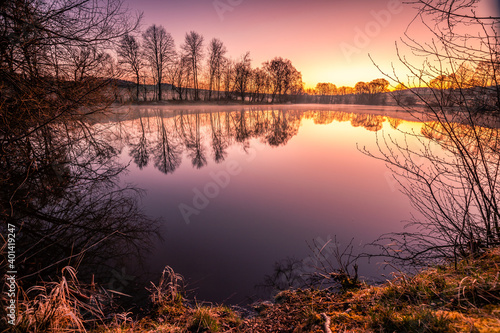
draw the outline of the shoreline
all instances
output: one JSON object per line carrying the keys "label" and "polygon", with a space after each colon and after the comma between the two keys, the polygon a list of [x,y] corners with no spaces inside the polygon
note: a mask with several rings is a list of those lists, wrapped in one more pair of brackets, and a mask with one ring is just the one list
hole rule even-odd
{"label": "shoreline", "polygon": [[[391,118],[414,122],[416,117],[399,106],[387,105],[340,104],[243,104],[239,103],[231,104],[195,103],[197,104],[189,103],[147,102],[149,103],[117,104],[110,106],[114,114],[119,116],[134,112],[145,111],[165,110],[171,116],[181,111],[205,113],[216,112],[257,111],[268,111],[275,110],[308,112],[309,111],[340,112],[358,114],[363,114],[377,116],[385,116]],[[417,107],[416,112],[424,112],[423,108]]]}
{"label": "shoreline", "polygon": [[[74,301],[72,295],[53,296],[55,316],[34,319],[35,314],[28,312],[19,313],[20,317],[13,329],[20,332],[33,331],[34,325],[76,332],[85,331],[99,333],[136,332],[144,333],[163,332],[315,332],[436,332],[444,333],[461,332],[500,332],[500,287],[498,283],[500,255],[500,247],[485,250],[479,256],[469,257],[455,263],[451,261],[446,264],[435,264],[414,274],[396,273],[383,284],[373,285],[351,277],[347,280],[338,279],[339,291],[309,287],[301,289],[289,289],[278,292],[272,299],[254,303],[252,309],[248,311],[240,307],[204,302],[186,298],[183,281],[170,267],[166,267],[160,281],[150,289],[150,306],[141,314],[135,315],[122,309],[103,313],[103,317],[96,321],[84,319],[85,307],[78,306],[68,309],[67,305]],[[88,291],[74,278],[70,283],[78,295],[83,295]]]}

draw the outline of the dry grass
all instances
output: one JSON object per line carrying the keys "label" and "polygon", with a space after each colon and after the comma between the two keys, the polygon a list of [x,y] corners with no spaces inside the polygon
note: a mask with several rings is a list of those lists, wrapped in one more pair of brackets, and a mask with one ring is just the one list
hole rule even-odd
{"label": "dry grass", "polygon": [[[430,268],[414,276],[397,274],[389,281],[379,286],[360,285],[359,289],[336,293],[325,290],[304,289],[283,291],[275,297],[274,302],[260,306],[254,317],[244,318],[235,310],[225,306],[191,304],[183,297],[183,279],[169,267],[165,269],[159,284],[151,287],[153,308],[149,315],[135,321],[129,313],[116,314],[104,324],[94,327],[92,333],[158,332],[328,332],[325,323],[329,320],[331,332],[500,332],[500,249],[494,249],[479,257],[460,262],[457,266],[451,265]],[[66,268],[59,283],[48,283],[29,291],[27,295],[36,295],[22,302],[20,319],[16,328],[18,332],[68,332],[85,331],[85,327],[90,327],[87,317],[102,318],[102,312],[88,292],[81,292],[74,269]]]}
{"label": "dry grass", "polygon": [[24,292],[21,291],[22,297],[19,301],[18,316],[15,326],[10,328],[14,332],[86,332],[85,325],[92,321],[103,318],[104,315],[99,298],[100,297],[93,286],[84,286],[80,284],[77,278],[75,269],[69,266],[62,269],[62,276],[58,282],[47,282],[31,288]]}
{"label": "dry grass", "polygon": [[274,306],[268,308],[257,317],[246,322],[252,332],[323,332],[324,319],[320,319],[319,314],[324,312],[331,320],[330,328],[334,332],[500,332],[500,249],[495,249],[477,258],[462,261],[456,268],[451,265],[431,268],[413,276],[402,274],[395,275],[393,279],[380,286],[362,286],[357,290],[336,294],[315,290],[302,290],[286,291],[277,295]]}
{"label": "dry grass", "polygon": [[151,281],[152,287],[148,289],[151,292],[150,299],[154,307],[158,308],[167,305],[182,303],[183,297],[182,295],[184,291],[184,278],[179,274],[175,273],[173,269],[169,266],[166,266],[163,271],[158,286],[157,286]]}

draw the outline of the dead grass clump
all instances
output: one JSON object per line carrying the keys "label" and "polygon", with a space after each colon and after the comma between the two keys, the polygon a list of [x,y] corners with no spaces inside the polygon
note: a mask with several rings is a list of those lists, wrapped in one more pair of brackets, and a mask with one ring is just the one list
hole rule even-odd
{"label": "dead grass clump", "polygon": [[207,307],[197,307],[191,317],[191,322],[188,328],[189,331],[194,332],[207,332],[205,331],[214,332],[218,332],[220,328],[219,323],[217,319],[217,314],[211,308]]}
{"label": "dead grass clump", "polygon": [[309,288],[283,291],[276,295],[273,303],[267,301],[253,317],[244,319],[230,308],[222,306],[191,306],[179,296],[181,287],[172,285],[180,278],[170,269],[166,269],[158,287],[154,286],[152,300],[161,305],[162,312],[158,311],[156,317],[143,319],[135,323],[126,323],[119,332],[248,332],[256,333],[289,332],[425,332],[449,333],[454,332],[500,332],[500,249],[495,249],[480,256],[455,264],[430,268],[412,276],[401,274],[395,275],[393,279],[380,286],[360,285],[359,289],[337,292]]}
{"label": "dead grass clump", "polygon": [[179,274],[175,273],[173,269],[170,266],[166,266],[163,271],[158,286],[151,282],[152,286],[149,290],[151,292],[150,299],[153,306],[157,307],[161,307],[167,305],[178,304],[182,303],[183,299],[184,285],[184,278]]}
{"label": "dead grass clump", "polygon": [[498,249],[494,249],[477,258],[467,259],[457,264],[456,268],[452,266],[442,266],[428,269],[414,276],[402,274],[397,275],[383,287],[379,289],[379,302],[389,303],[394,307],[400,308],[410,305],[418,305],[422,304],[443,306],[450,309],[456,309],[469,310],[487,305],[500,303],[500,257]]}
{"label": "dead grass clump", "polygon": [[451,319],[447,317],[444,313],[439,314],[425,308],[418,309],[412,308],[407,308],[406,310],[396,311],[386,307],[380,307],[373,310],[370,317],[370,328],[380,332],[400,332],[417,333],[419,332],[438,333],[457,332],[451,325]]}
{"label": "dead grass clump", "polygon": [[68,266],[62,269],[62,276],[58,282],[46,282],[28,289],[23,295],[23,299],[19,303],[18,319],[16,325],[12,328],[18,332],[86,332],[85,324],[102,319],[104,315],[102,309],[100,298],[100,294],[95,290],[95,286],[91,285],[89,289],[78,282],[76,270],[72,267]]}
{"label": "dead grass clump", "polygon": [[441,274],[435,274],[435,271],[429,270],[430,271],[423,272],[415,276],[409,276],[405,274],[401,274],[395,275],[393,279],[387,282],[385,287],[380,289],[379,300],[399,309],[405,307],[410,304],[430,304],[443,301],[443,292],[445,293],[451,289],[446,280]]}
{"label": "dead grass clump", "polygon": [[187,321],[187,330],[191,332],[226,332],[239,331],[243,322],[239,314],[232,309],[226,306],[205,306],[199,305],[190,311]]}

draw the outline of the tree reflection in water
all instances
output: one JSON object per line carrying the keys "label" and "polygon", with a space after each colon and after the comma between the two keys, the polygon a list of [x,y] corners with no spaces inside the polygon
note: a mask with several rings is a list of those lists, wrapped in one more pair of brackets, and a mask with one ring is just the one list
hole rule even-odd
{"label": "tree reflection in water", "polygon": [[160,110],[158,115],[156,118],[157,127],[159,135],[158,140],[153,146],[154,162],[155,167],[163,173],[167,174],[172,172],[180,165],[181,161],[181,157],[178,145],[175,141],[175,137],[171,134],[170,134],[164,119],[162,115],[162,111]]}
{"label": "tree reflection in water", "polygon": [[[2,171],[1,214],[6,223],[1,226],[5,229],[8,223],[16,226],[16,262],[19,276],[18,280],[25,289],[40,280],[51,280],[66,265],[77,267],[82,280],[93,276],[105,284],[111,267],[115,267],[132,255],[140,258],[145,252],[159,224],[142,213],[138,201],[140,191],[130,186],[121,186],[118,182],[120,175],[126,167],[118,163],[116,157],[120,151],[109,143],[109,132],[104,125],[93,125],[95,121],[84,120],[72,123],[51,123],[28,135],[11,141],[7,137],[3,142],[3,150],[0,161]],[[146,166],[149,154],[144,133],[141,139],[142,148],[137,145],[134,160],[139,165]],[[3,265],[7,262],[4,256]]]}
{"label": "tree reflection in water", "polygon": [[149,151],[150,147],[148,145],[146,137],[144,125],[143,121],[143,117],[139,114],[140,128],[140,135],[139,140],[137,144],[130,143],[130,155],[133,159],[135,163],[141,170],[148,165],[149,159]]}
{"label": "tree reflection in water", "polygon": [[204,148],[201,142],[201,121],[199,112],[189,116],[181,112],[179,119],[179,123],[180,125],[177,129],[179,134],[183,141],[185,147],[191,160],[193,167],[199,169],[207,164],[207,160],[205,156]]}
{"label": "tree reflection in water", "polygon": [[[150,148],[161,142],[169,141],[163,145],[171,147],[160,152],[161,157],[168,156],[162,152],[168,150],[177,152],[175,163],[166,176],[152,170],[154,165],[144,174],[135,169],[128,180],[146,184],[153,194],[149,206],[154,212],[168,216],[168,228],[171,233],[165,239],[174,238],[162,247],[162,251],[150,265],[158,266],[165,262],[178,268],[188,279],[198,280],[204,278],[206,273],[193,253],[209,251],[218,255],[207,255],[205,262],[225,261],[238,255],[217,253],[223,245],[209,243],[222,235],[235,236],[229,232],[254,228],[256,236],[268,228],[253,225],[252,217],[266,225],[281,226],[280,217],[287,220],[294,214],[282,213],[287,202],[298,202],[305,193],[311,193],[314,201],[317,196],[335,191],[334,185],[322,187],[319,178],[312,176],[298,185],[304,190],[286,196],[287,189],[294,189],[294,180],[285,179],[288,173],[274,164],[275,156],[268,156],[276,151],[276,156],[297,156],[298,160],[308,155],[292,155],[297,151],[316,150],[312,157],[316,163],[326,157],[322,154],[336,151],[337,139],[346,134],[346,140],[358,140],[347,135],[366,135],[362,140],[375,137],[371,132],[400,126],[401,122],[384,115],[367,113],[357,113],[309,109],[304,106],[283,108],[278,106],[234,107],[194,107],[174,108],[166,106],[153,107],[133,107],[128,118],[119,124],[128,134],[127,139],[114,145],[129,144],[129,153],[145,137]],[[199,180],[222,171],[232,162],[250,161],[251,156],[241,158],[240,154],[246,152],[250,154],[264,145],[270,148],[262,150],[262,158],[254,164],[248,164],[247,173],[235,180],[231,188],[214,201],[199,219],[205,223],[185,228],[176,206],[178,202],[191,205],[194,188],[202,190],[208,182],[214,182],[212,177],[206,183]],[[311,204],[318,212],[316,216],[317,220],[331,218],[318,208],[325,203],[339,197],[327,195]],[[256,178],[279,180],[268,186],[279,188],[268,191],[277,199],[266,197],[266,190]],[[254,206],[257,213],[248,218],[240,217],[240,212]],[[290,166],[290,170],[302,170],[307,173],[307,161]],[[279,208],[258,207],[259,202],[244,199],[257,197],[268,201],[265,205]],[[230,269],[221,264],[218,269],[225,278],[231,279]],[[335,184],[335,177],[326,174],[323,183]],[[158,160],[158,150],[154,149],[150,160]],[[203,157],[203,163],[192,163],[196,156]],[[200,282],[203,288],[217,288],[208,283]],[[343,123],[332,126],[321,126],[332,122]],[[304,136],[294,141],[300,130]],[[232,221],[238,221],[241,226],[231,226]],[[197,171],[197,167],[205,167],[206,172]],[[247,237],[238,235],[227,243],[232,243],[238,237]],[[235,249],[235,253],[241,254],[245,250]],[[265,269],[259,268],[259,274],[264,275]],[[251,260],[243,254],[240,260]],[[269,173],[260,173],[269,166]],[[349,165],[347,153],[344,165]],[[311,168],[322,169],[314,163]],[[320,143],[323,148],[311,146]],[[155,164],[154,168],[166,173]],[[308,208],[304,206],[303,211],[305,216]],[[359,128],[349,132],[352,126]],[[334,169],[329,169],[325,171],[335,173]],[[285,177],[279,179],[281,171]],[[281,206],[270,205],[270,201]],[[281,213],[272,214],[273,209]],[[149,179],[154,179],[155,183],[151,184]],[[325,208],[324,212],[335,210]],[[231,205],[226,204],[229,197]],[[293,280],[296,276],[288,275]],[[316,129],[320,136],[314,134]],[[144,183],[142,177],[148,178]],[[310,145],[305,148],[306,141]]]}
{"label": "tree reflection in water", "polygon": [[[210,156],[217,164],[226,160],[228,147],[235,143],[240,144],[246,150],[249,146],[250,140],[257,139],[275,147],[286,145],[292,137],[298,134],[299,129],[302,119],[313,119],[315,124],[328,124],[334,121],[344,122],[349,121],[355,128],[360,126],[371,131],[381,130],[385,121],[389,121],[397,127],[399,123],[391,118],[382,115],[353,113],[336,111],[314,111],[292,110],[273,108],[268,110],[260,108],[256,109],[244,109],[236,111],[202,111],[171,110],[167,113],[162,108],[145,110],[130,114],[130,119],[125,121],[122,125],[132,130],[126,141],[129,147],[130,155],[137,166],[142,169],[153,155],[154,164],[157,169],[166,174],[172,173],[181,165],[182,153],[186,152],[187,156],[191,161],[193,167],[199,169],[207,165],[207,149],[211,150]],[[152,123],[157,126],[146,126],[144,117],[153,118]]]}
{"label": "tree reflection in water", "polygon": [[220,111],[214,113],[210,113],[210,127],[212,135],[211,136],[212,142],[213,158],[216,163],[220,163],[224,161],[227,155],[227,151],[226,150],[228,146],[228,142],[224,136],[222,119]]}

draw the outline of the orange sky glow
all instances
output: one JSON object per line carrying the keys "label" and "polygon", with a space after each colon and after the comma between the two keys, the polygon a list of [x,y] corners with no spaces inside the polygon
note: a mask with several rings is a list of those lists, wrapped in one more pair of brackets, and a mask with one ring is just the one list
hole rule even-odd
{"label": "orange sky glow", "polygon": [[[253,67],[259,67],[263,62],[278,56],[290,59],[295,67],[301,72],[306,88],[312,88],[319,82],[331,82],[339,86],[353,86],[360,81],[370,81],[376,78],[384,77],[370,59],[369,55],[382,70],[392,72],[392,64],[402,77],[406,75],[402,66],[398,64],[395,42],[399,41],[416,13],[415,9],[399,0],[359,0],[343,1],[321,0],[302,1],[294,0],[208,0],[124,0],[131,10],[143,12],[142,30],[153,24],[163,25],[172,35],[177,47],[182,44],[186,33],[193,30],[204,35],[206,45],[214,37],[221,39],[227,47],[229,57],[237,59],[246,52],[250,51]],[[428,40],[431,33],[417,20],[407,29],[411,36],[420,40]],[[495,0],[483,0],[477,12],[493,16],[497,10]],[[424,60],[413,58],[417,64]]]}

